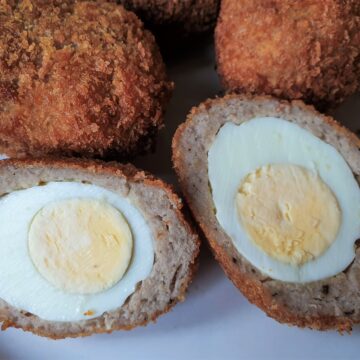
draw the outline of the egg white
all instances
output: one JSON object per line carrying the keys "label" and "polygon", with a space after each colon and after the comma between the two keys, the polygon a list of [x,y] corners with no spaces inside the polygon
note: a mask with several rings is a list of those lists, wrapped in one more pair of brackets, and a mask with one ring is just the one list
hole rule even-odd
{"label": "egg white", "polygon": [[[154,248],[152,234],[148,224],[140,212],[130,200],[96,185],[73,182],[51,182],[44,185],[16,191],[4,196],[0,200],[0,247],[1,251],[0,268],[0,298],[16,308],[29,312],[49,321],[76,321],[90,319],[101,315],[105,312],[113,310],[120,307],[129,295],[133,293],[138,283],[148,277],[152,270],[154,259]],[[71,198],[90,198],[104,201],[121,211],[131,228],[134,243],[133,256],[128,269],[124,276],[114,287],[100,293],[85,295],[70,294],[56,288],[46,281],[37,271],[31,260],[28,249],[28,232],[34,215],[44,206],[52,202]],[[95,312],[90,316],[83,314],[89,310]]]}
{"label": "egg white", "polygon": [[[282,119],[270,117],[264,118],[255,118],[239,125],[230,122],[223,125],[217,134],[208,152],[208,172],[217,219],[224,230],[232,240],[237,250],[254,266],[273,279],[291,282],[310,282],[333,276],[341,272],[351,263],[355,256],[354,243],[360,236],[360,189],[348,164],[336,149],[299,126]],[[254,244],[238,219],[235,201],[240,184],[247,175],[258,168],[270,164],[291,164],[304,167],[318,174],[336,196],[342,213],[342,221],[336,240],[321,256],[300,266],[296,266],[280,262],[268,255]]]}

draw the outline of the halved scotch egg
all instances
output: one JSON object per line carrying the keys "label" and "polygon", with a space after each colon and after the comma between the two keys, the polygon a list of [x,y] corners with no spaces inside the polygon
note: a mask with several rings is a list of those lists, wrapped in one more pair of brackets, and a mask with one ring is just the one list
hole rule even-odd
{"label": "halved scotch egg", "polygon": [[215,255],[230,278],[251,301],[281,322],[321,329],[333,328],[350,329],[353,324],[360,322],[358,291],[360,287],[360,274],[357,245],[357,241],[360,237],[360,141],[356,136],[336,123],[333,119],[324,116],[300,102],[286,102],[264,97],[248,97],[229,95],[222,99],[210,100],[193,110],[184,124],[178,130],[173,141],[173,159],[182,189],[193,213],[209,241]]}
{"label": "halved scotch egg", "polygon": [[40,335],[56,338],[83,336],[98,332],[109,332],[119,329],[128,329],[145,324],[168,310],[178,301],[183,299],[185,291],[192,277],[198,250],[198,240],[182,215],[180,201],[164,183],[128,165],[106,165],[97,162],[68,160],[5,160],[0,163],[0,246],[2,250],[0,262],[0,321],[3,329],[12,326],[28,330]]}

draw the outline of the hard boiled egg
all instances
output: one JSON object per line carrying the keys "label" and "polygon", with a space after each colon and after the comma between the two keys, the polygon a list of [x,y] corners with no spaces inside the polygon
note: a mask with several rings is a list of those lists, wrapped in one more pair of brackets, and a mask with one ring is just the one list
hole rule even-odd
{"label": "hard boiled egg", "polygon": [[130,200],[99,186],[74,182],[50,182],[44,185],[15,191],[0,198],[0,245],[2,258],[0,264],[0,297],[13,306],[50,321],[76,321],[90,319],[120,307],[135,290],[138,283],[148,277],[152,270],[154,259],[154,249],[151,231],[144,217]]}
{"label": "hard boiled egg", "polygon": [[273,279],[292,282],[310,282],[333,276],[344,270],[355,257],[354,243],[360,236],[360,190],[349,166],[337,150],[298,125],[279,118],[268,117],[256,118],[238,125],[228,122],[222,126],[208,152],[208,174],[218,221],[233,242],[237,250],[252,264]]}

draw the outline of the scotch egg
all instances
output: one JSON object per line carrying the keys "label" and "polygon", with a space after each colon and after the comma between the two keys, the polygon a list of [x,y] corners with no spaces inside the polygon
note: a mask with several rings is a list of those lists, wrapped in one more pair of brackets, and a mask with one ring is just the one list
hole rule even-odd
{"label": "scotch egg", "polygon": [[307,282],[319,280],[339,273],[351,263],[355,256],[354,243],[360,236],[360,190],[349,166],[339,152],[333,147],[294,123],[276,117],[262,117],[251,119],[239,125],[230,122],[223,125],[219,130],[208,152],[208,171],[217,220],[232,240],[237,250],[253,265],[272,278],[292,282]]}
{"label": "scotch egg", "polygon": [[321,330],[336,329],[342,332],[351,330],[354,325],[360,323],[360,189],[360,138],[329,116],[323,115],[301,101],[288,102],[272,97],[230,94],[220,98],[210,99],[192,109],[185,122],[177,129],[173,141],[173,163],[183,193],[195,218],[225,274],[250,302],[281,323]]}
{"label": "scotch egg", "polygon": [[0,323],[2,331],[13,326],[39,335],[57,339],[91,335],[95,333],[107,333],[117,330],[129,330],[137,326],[146,325],[168,311],[179,301],[183,301],[188,286],[193,276],[200,242],[181,213],[182,203],[170,187],[160,180],[129,165],[70,159],[12,159],[0,161]]}

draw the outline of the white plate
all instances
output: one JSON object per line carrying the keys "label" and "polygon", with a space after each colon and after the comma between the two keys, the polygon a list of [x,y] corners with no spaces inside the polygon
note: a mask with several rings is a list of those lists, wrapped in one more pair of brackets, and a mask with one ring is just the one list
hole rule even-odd
{"label": "white plate", "polygon": [[[17,359],[121,359],[125,360],[136,359],[185,359],[277,359],[359,359],[360,328],[353,331],[353,335],[340,336],[337,332],[318,332],[293,328],[279,324],[265,315],[242,296],[225,276],[204,245],[203,247],[199,272],[190,288],[187,300],[159,319],[157,323],[128,332],[117,332],[110,335],[97,335],[87,338],[52,341],[13,329],[0,333],[0,360]],[[191,107],[219,93],[220,89],[217,76],[214,69],[214,59],[212,46],[204,44],[171,61],[169,69],[170,75],[177,85],[167,114],[166,129],[161,132],[156,153],[137,160],[136,164],[160,176],[168,181],[174,182],[175,178],[171,168],[171,156],[170,145],[172,136],[179,123],[183,122]],[[352,130],[360,130],[360,96],[355,96],[333,114]]]}

